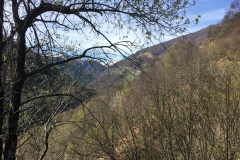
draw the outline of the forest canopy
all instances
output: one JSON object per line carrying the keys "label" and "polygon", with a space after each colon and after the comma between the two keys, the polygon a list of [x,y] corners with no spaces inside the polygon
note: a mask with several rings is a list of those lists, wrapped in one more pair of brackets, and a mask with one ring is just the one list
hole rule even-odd
{"label": "forest canopy", "polygon": [[[37,159],[43,159],[48,149],[48,139],[51,132],[56,125],[56,121],[55,117],[71,103],[73,99],[78,100],[78,103],[82,103],[84,98],[81,95],[85,94],[81,88],[84,83],[76,83],[84,79],[77,77],[72,77],[69,75],[74,75],[72,70],[63,72],[62,66],[76,60],[96,59],[103,62],[109,55],[109,50],[125,55],[125,51],[121,47],[129,48],[134,42],[124,41],[113,42],[110,36],[104,32],[103,27],[107,27],[125,37],[129,32],[133,33],[140,32],[145,40],[149,40],[160,35],[165,31],[173,33],[181,32],[185,31],[185,25],[191,21],[186,17],[185,9],[195,4],[195,0],[164,0],[160,1],[156,0],[131,0],[59,0],[55,1],[51,0],[1,0],[0,5],[0,101],[0,159],[11,160],[16,159],[16,155],[17,149],[23,145],[25,141],[18,142],[25,133],[29,136],[26,141],[34,135],[28,133],[29,126],[25,127],[24,122],[29,122],[32,126],[36,119],[41,125],[43,122],[37,118],[42,117],[45,123],[45,148],[40,150]],[[108,43],[104,45],[97,43],[81,50],[75,44],[71,43],[71,36],[64,36],[72,32],[78,36],[80,40],[79,46],[81,47],[81,40],[86,40],[90,43],[94,38],[101,39]],[[48,113],[46,117],[42,116],[44,112]],[[121,33],[124,27],[126,32]],[[94,36],[88,36],[89,33]]]}

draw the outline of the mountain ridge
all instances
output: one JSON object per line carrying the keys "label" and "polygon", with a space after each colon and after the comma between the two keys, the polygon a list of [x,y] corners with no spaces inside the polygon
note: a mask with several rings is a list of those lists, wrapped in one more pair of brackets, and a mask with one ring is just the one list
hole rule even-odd
{"label": "mountain ridge", "polygon": [[195,32],[172,39],[165,42],[154,45],[143,49],[136,52],[135,54],[131,55],[120,61],[119,61],[112,66],[111,67],[111,68],[126,67],[132,67],[130,68],[140,67],[145,64],[148,63],[154,63],[156,59],[158,59],[162,57],[166,52],[169,47],[173,44],[179,41],[187,41],[194,42],[199,44],[200,43],[207,38],[208,38],[208,33],[211,27],[212,26],[208,26]]}

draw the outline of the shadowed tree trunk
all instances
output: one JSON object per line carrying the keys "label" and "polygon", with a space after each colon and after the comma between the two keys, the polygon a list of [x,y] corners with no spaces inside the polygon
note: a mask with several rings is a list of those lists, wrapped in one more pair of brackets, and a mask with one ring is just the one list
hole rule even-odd
{"label": "shadowed tree trunk", "polygon": [[[149,2],[136,0],[132,1],[125,0],[111,1],[106,0],[90,1],[78,1],[74,0],[64,1],[46,1],[16,0],[0,0],[0,25],[1,29],[0,38],[0,126],[0,159],[4,155],[4,160],[15,160],[19,133],[19,126],[21,99],[25,98],[23,91],[25,80],[37,75],[49,69],[74,60],[84,58],[84,57],[96,59],[99,57],[91,56],[91,50],[103,50],[102,54],[106,55],[105,49],[109,49],[122,54],[122,49],[118,48],[126,45],[128,49],[129,41],[117,43],[113,43],[105,34],[102,30],[101,23],[107,24],[111,24],[113,30],[117,27],[120,29],[128,22],[131,27],[126,27],[129,31],[136,32],[140,27],[142,30],[144,39],[148,38],[151,31],[162,33],[163,29],[169,31],[184,31],[183,25],[186,24],[184,20],[188,20],[184,11],[186,7],[192,6],[192,3],[181,0],[176,3],[175,0]],[[102,38],[108,42],[107,45],[93,46],[86,49],[83,48],[84,52],[78,53],[80,49],[76,49],[76,55],[66,53],[65,42],[60,42],[59,38],[58,31],[63,31],[67,34],[69,30],[77,32],[81,29],[84,34],[88,29],[92,30],[97,38]],[[62,55],[63,60],[57,61],[53,61],[37,59],[33,59],[41,66],[35,66],[28,70],[26,63],[32,63],[32,59],[26,58],[26,53],[28,57],[33,52],[43,57],[53,58],[57,55]],[[3,67],[3,57],[5,63],[5,58],[3,55],[8,48],[3,49],[5,44],[9,46],[7,39],[13,39],[14,47],[14,53],[9,61],[12,65],[7,68],[7,65]],[[9,73],[8,81],[2,81],[7,74],[2,74],[5,67]],[[4,122],[3,112],[8,111],[8,119]],[[4,105],[4,101],[9,101],[9,107],[6,109]],[[3,132],[3,125],[8,127],[6,133]],[[6,139],[4,144],[4,154],[3,152],[3,134]],[[33,96],[26,101],[37,99]],[[103,18],[100,24],[98,17]],[[6,33],[5,37],[3,39],[3,33]],[[26,39],[28,48],[26,49]],[[100,61],[103,57],[99,56]],[[143,7],[144,4],[149,7]],[[6,93],[3,92],[6,87]],[[12,11],[8,11],[11,7]],[[150,10],[144,8],[152,8]],[[59,37],[64,39],[64,36]],[[126,18],[123,18],[125,14]],[[179,23],[174,22],[179,21]]]}
{"label": "shadowed tree trunk", "polygon": [[25,31],[20,32],[22,33],[18,33],[18,40],[17,57],[15,69],[15,71],[13,79],[13,85],[11,91],[12,95],[11,97],[11,101],[12,105],[9,112],[8,127],[8,133],[5,145],[5,149],[4,158],[6,160],[13,160],[16,158],[15,154],[16,154],[18,131],[19,111],[19,110],[21,103],[22,90],[24,82],[24,68],[26,52],[25,45]]}
{"label": "shadowed tree trunk", "polygon": [[[4,121],[3,113],[4,103],[3,105],[4,88],[2,82],[2,74],[0,71],[0,160],[1,159],[3,152],[3,119]],[[3,56],[3,16],[4,1],[2,0],[0,2],[0,70],[1,72],[2,71],[3,61],[2,62]]]}

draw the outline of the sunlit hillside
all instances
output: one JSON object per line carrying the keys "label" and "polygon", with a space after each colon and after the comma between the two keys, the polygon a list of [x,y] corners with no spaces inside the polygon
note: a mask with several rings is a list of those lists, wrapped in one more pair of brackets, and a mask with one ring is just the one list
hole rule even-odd
{"label": "sunlit hillside", "polygon": [[[17,154],[18,159],[32,159],[32,157],[39,157],[41,151],[47,150],[46,159],[63,159],[102,160],[109,159],[114,160],[121,159],[128,160],[181,159],[202,159],[231,160],[240,159],[240,39],[239,35],[240,29],[240,16],[237,14],[232,17],[225,17],[222,22],[187,36],[187,38],[181,37],[166,43],[167,48],[153,52],[155,46],[138,52],[134,56],[138,58],[144,57],[144,65],[134,67],[124,60],[118,63],[119,65],[113,71],[103,75],[96,82],[92,82],[99,92],[90,99],[80,104],[79,107],[68,110],[55,117],[51,122],[39,127],[32,128],[21,136],[20,141],[22,145]],[[149,60],[159,55],[154,61]],[[97,88],[94,84],[101,84]]]}

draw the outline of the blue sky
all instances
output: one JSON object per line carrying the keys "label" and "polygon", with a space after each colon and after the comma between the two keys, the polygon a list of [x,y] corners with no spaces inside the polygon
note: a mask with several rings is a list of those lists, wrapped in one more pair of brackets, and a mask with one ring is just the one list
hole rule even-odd
{"label": "blue sky", "polygon": [[[204,28],[210,25],[216,24],[220,22],[223,18],[225,14],[233,0],[196,0],[196,5],[188,9],[187,10],[187,15],[190,19],[194,20],[199,14],[201,17],[198,24],[192,24],[187,27],[188,31],[187,33],[183,33],[185,34],[194,32]],[[179,36],[180,35],[174,35],[170,36],[164,36],[163,40],[166,41]],[[121,56],[118,55],[115,59],[119,60]],[[158,43],[160,42],[155,42]]]}
{"label": "blue sky", "polygon": [[[196,5],[187,9],[187,16],[192,20],[194,20],[199,14],[201,17],[198,24],[196,25],[192,23],[187,27],[188,31],[188,33],[194,32],[213,24],[216,24],[221,21],[225,13],[233,0],[194,0],[196,1]],[[90,44],[88,39],[87,44],[83,44],[87,47],[91,46],[94,41],[94,43],[99,44],[99,39],[92,39],[91,37],[91,42]],[[114,42],[115,42],[119,41],[119,37],[116,35],[109,35],[110,39]],[[78,39],[79,41],[79,37],[78,34],[74,33],[69,33],[69,35],[72,39],[73,40]],[[180,35],[174,35],[170,36],[165,36],[162,41],[165,41],[176,37]],[[134,40],[136,35],[127,34],[130,40]],[[81,40],[81,42],[86,41],[86,40]],[[107,27],[102,27],[105,28]],[[90,30],[89,33],[91,32]],[[160,42],[155,42],[158,43]]]}
{"label": "blue sky", "polygon": [[[198,24],[191,24],[187,27],[188,31],[187,33],[183,33],[185,34],[194,32],[204,28],[210,25],[216,24],[220,22],[223,18],[225,14],[233,0],[196,0],[196,5],[188,9],[187,10],[187,15],[190,19],[194,20],[199,14],[201,17]],[[180,35],[173,35],[169,36],[164,36],[163,41],[166,41],[179,36]],[[117,55],[112,57],[115,57],[113,61],[116,61],[122,59],[122,58],[120,55],[116,54]],[[160,43],[158,42],[152,42],[155,43]],[[137,48],[134,52],[138,50]],[[149,44],[152,45],[154,44]]]}
{"label": "blue sky", "polygon": [[189,17],[193,18],[197,16],[197,15],[201,15],[201,18],[198,25],[191,25],[188,27],[189,31],[189,32],[193,32],[208,26],[212,24],[216,24],[219,22],[220,22],[230,5],[233,0],[196,0],[196,5],[188,9],[188,13]]}
{"label": "blue sky", "polygon": [[[201,17],[198,24],[196,25],[192,24],[187,27],[189,33],[197,31],[210,25],[219,23],[222,19],[233,0],[196,0],[196,5],[192,7],[187,9],[187,15],[190,19],[194,20],[199,14]],[[104,39],[98,38],[92,38],[91,33],[93,32],[87,30],[84,34],[87,34],[89,39],[81,39],[78,33],[72,32],[68,34],[70,40],[75,41],[76,41],[76,44],[82,44],[83,48],[80,49],[82,50],[89,47],[90,47],[94,45],[105,44],[109,44]],[[111,35],[109,34],[111,33],[107,34],[112,42],[118,42],[119,40],[119,36],[117,35]],[[170,36],[164,36],[162,40],[162,41],[166,41],[173,38],[174,38],[180,35],[174,35]],[[114,53],[116,54],[111,56],[110,57],[116,60],[122,59],[121,55],[118,54],[118,53]],[[136,35],[132,35],[125,33],[127,34],[130,41],[132,41],[136,39]],[[158,41],[154,41],[154,42],[150,44],[146,44],[142,47],[147,47],[160,42]],[[141,48],[137,48],[131,47],[132,53],[134,53]],[[186,34],[188,33],[183,33]],[[124,39],[127,40],[129,39]]]}
{"label": "blue sky", "polygon": [[[191,23],[188,27],[187,25],[187,31],[188,32],[175,35],[165,35],[163,39],[166,41],[177,37],[182,35],[190,33],[195,32],[208,26],[211,25],[219,23],[223,18],[226,12],[229,8],[233,0],[196,0],[196,5],[191,7],[187,9],[187,17],[194,21],[196,17],[198,17],[199,14],[201,17],[198,24]],[[158,43],[160,42],[155,42]]]}

